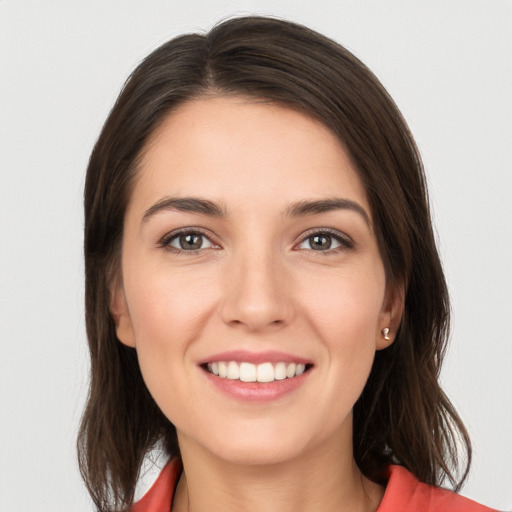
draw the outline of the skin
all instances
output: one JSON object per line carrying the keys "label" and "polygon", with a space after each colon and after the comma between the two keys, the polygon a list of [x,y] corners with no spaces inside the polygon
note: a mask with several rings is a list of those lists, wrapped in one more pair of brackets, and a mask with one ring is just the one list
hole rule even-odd
{"label": "skin", "polygon": [[[362,476],[352,456],[352,409],[367,380],[376,351],[391,344],[401,316],[400,293],[387,289],[385,273],[372,224],[371,211],[362,182],[340,141],[324,125],[296,111],[243,98],[210,97],[187,102],[169,115],[147,144],[125,219],[122,253],[122,278],[113,291],[112,308],[120,341],[136,349],[144,379],[157,404],[176,427],[185,471],[177,488],[173,510],[322,511],[376,510],[384,490]],[[307,359],[313,365],[300,387],[277,400],[253,403],[233,398],[215,388],[199,362],[219,352],[242,349],[254,352],[277,350]],[[219,205],[225,217],[166,208],[156,211],[155,205],[167,198],[204,198]],[[340,198],[358,205],[363,213],[345,207],[297,217],[286,213],[296,202]],[[175,231],[184,228],[204,234],[200,250],[182,250]],[[320,234],[327,245],[314,251],[314,234]],[[391,327],[389,341],[382,336],[383,327]],[[325,233],[326,228],[334,232],[339,240]]]}

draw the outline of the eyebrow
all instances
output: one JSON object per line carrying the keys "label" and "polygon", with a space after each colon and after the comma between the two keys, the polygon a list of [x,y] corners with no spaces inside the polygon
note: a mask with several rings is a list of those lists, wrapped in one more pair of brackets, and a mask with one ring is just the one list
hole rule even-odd
{"label": "eyebrow", "polygon": [[313,200],[306,200],[300,201],[289,206],[285,212],[285,216],[294,217],[299,217],[313,215],[336,210],[349,210],[357,213],[362,216],[368,226],[371,226],[370,216],[362,206],[356,202],[351,200],[340,198],[329,198],[331,199]]}
{"label": "eyebrow", "polygon": [[226,211],[219,205],[212,201],[200,198],[192,197],[164,197],[144,212],[143,221],[147,221],[151,217],[157,213],[163,211],[170,210],[194,213],[202,214],[214,217],[222,218],[226,217]]}
{"label": "eyebrow", "polygon": [[[160,212],[170,210],[201,214],[219,218],[223,218],[227,217],[226,209],[222,206],[210,200],[196,197],[164,197],[144,212],[143,221],[147,221],[151,217]],[[364,208],[356,202],[347,199],[339,198],[328,198],[330,199],[312,200],[304,200],[291,204],[285,211],[283,217],[301,217],[323,213],[338,210],[349,210],[357,213],[362,216],[368,226],[371,226],[370,217]]]}

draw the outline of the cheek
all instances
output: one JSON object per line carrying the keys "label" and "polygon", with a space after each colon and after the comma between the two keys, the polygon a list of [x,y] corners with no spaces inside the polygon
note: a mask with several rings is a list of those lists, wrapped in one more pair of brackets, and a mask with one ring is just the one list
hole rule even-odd
{"label": "cheek", "polygon": [[329,362],[330,378],[333,382],[343,380],[342,386],[351,386],[356,394],[361,392],[370,371],[374,358],[385,291],[385,279],[382,267],[378,263],[366,273],[351,271],[340,271],[334,273],[323,281],[317,281],[316,286],[303,290],[302,312],[309,319],[309,323],[315,329],[317,337],[324,345]]}
{"label": "cheek", "polygon": [[[214,299],[210,293],[205,291],[201,279],[187,279],[181,272],[180,275],[159,272],[158,275],[147,274],[135,282],[128,283],[131,300],[129,304],[136,344],[137,355],[144,380],[149,391],[166,416],[175,424],[180,425],[183,421],[183,411],[190,415],[193,411],[189,410],[187,404],[195,402],[192,392],[187,385],[193,367],[190,363],[189,347],[195,343],[203,331],[207,316],[204,311],[211,310]],[[182,397],[188,397],[185,402]]]}
{"label": "cheek", "polygon": [[313,329],[312,337],[319,345],[319,370],[321,377],[321,392],[316,391],[310,402],[326,413],[309,419],[316,427],[332,433],[345,421],[364,388],[371,370],[376,350],[376,335],[385,292],[385,280],[383,268],[378,261],[375,267],[366,265],[364,271],[354,267],[334,270],[327,275],[317,274],[315,281],[303,286],[297,295],[301,305],[300,315],[306,319],[305,329]]}
{"label": "cheek", "polygon": [[[152,390],[151,382],[179,375],[184,376],[188,366],[183,364],[190,356],[189,348],[200,338],[218,302],[219,284],[219,276],[212,269],[196,268],[192,266],[175,269],[164,262],[158,261],[152,265],[139,263],[134,257],[131,269],[126,270],[127,279],[125,286],[139,362],[148,387]],[[133,272],[133,265],[138,268],[138,272]]]}
{"label": "cheek", "polygon": [[374,338],[383,304],[385,289],[385,283],[384,272],[377,266],[366,273],[356,272],[352,269],[335,270],[330,274],[316,280],[300,292],[304,314],[310,317],[312,323],[330,339],[338,339],[343,340],[345,336],[351,339],[360,335],[360,341],[367,339],[370,334]]}
{"label": "cheek", "polygon": [[196,336],[201,329],[205,310],[211,309],[214,298],[211,293],[201,285],[203,281],[199,278],[187,279],[183,276],[175,275],[160,276],[154,278],[150,276],[136,284],[129,292],[133,299],[129,305],[135,336],[137,343],[157,345],[161,343],[168,345],[172,340],[174,347],[176,342],[185,343]]}

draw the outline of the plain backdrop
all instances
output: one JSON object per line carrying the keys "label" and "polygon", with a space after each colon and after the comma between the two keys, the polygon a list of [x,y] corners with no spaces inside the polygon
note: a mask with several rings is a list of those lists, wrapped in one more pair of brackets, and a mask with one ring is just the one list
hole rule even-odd
{"label": "plain backdrop", "polygon": [[129,72],[150,50],[179,33],[209,29],[217,20],[237,14],[272,14],[303,23],[343,43],[372,69],[391,93],[408,121],[424,157],[437,233],[453,302],[453,335],[442,377],[447,392],[460,411],[474,442],[474,465],[463,494],[502,510],[512,510],[512,226],[512,0],[257,0],[251,1],[209,0],[87,0],[0,0],[0,512],[86,511],[93,510],[79,476],[75,456],[75,436],[87,387],[88,365],[83,316],[82,191],[87,160],[103,122]]}

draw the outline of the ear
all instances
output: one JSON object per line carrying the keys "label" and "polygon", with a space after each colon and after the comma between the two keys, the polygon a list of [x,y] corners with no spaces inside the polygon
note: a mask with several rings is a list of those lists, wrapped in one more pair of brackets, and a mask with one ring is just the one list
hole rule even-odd
{"label": "ear", "polygon": [[111,293],[111,297],[110,310],[114,320],[116,328],[116,333],[119,340],[124,344],[130,347],[135,347],[135,338],[132,323],[124,290],[122,285],[116,283]]}
{"label": "ear", "polygon": [[[376,334],[376,349],[379,350],[389,347],[393,342],[401,322],[404,309],[405,293],[405,284],[402,282],[388,287],[379,318],[378,327],[378,331]],[[384,329],[388,329],[388,333],[384,333]]]}

